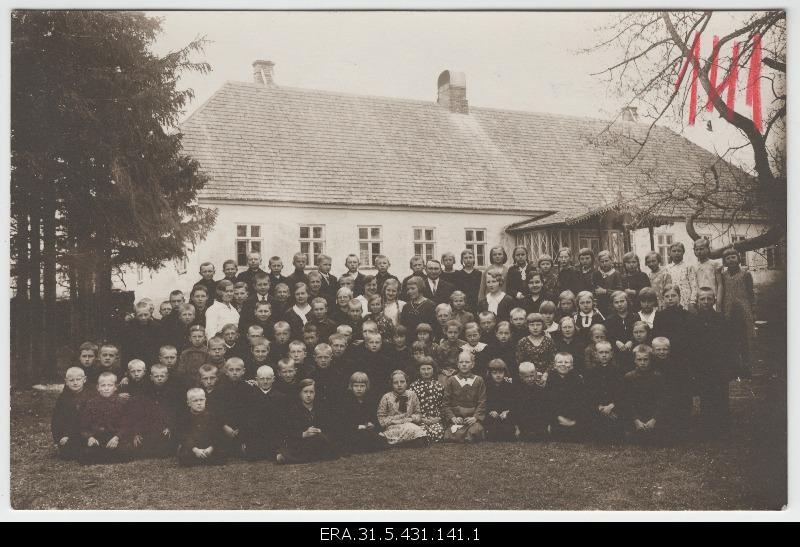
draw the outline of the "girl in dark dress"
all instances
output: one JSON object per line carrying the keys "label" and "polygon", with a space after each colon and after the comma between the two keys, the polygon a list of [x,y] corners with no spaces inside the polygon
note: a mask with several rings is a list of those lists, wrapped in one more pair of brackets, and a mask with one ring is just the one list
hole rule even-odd
{"label": "girl in dark dress", "polygon": [[291,463],[303,463],[315,461],[338,459],[338,454],[331,437],[332,429],[330,422],[331,416],[330,412],[321,405],[315,404],[315,382],[310,379],[305,379],[299,382],[297,400],[290,405],[287,417],[287,439],[285,445],[277,454],[277,462],[282,464]]}
{"label": "girl in dark dress", "polygon": [[628,297],[630,305],[631,312],[638,312],[639,308],[638,295],[640,290],[645,287],[650,287],[650,279],[648,275],[641,271],[639,258],[634,252],[628,252],[623,257],[622,287]]}
{"label": "girl in dark dress", "polygon": [[481,287],[482,271],[474,268],[476,262],[474,253],[470,250],[464,250],[461,254],[461,259],[462,269],[453,273],[453,282],[457,290],[462,291],[466,296],[466,309],[472,313],[476,314],[478,310],[479,293]]}
{"label": "girl in dark dress", "polygon": [[424,280],[420,277],[412,277],[407,283],[408,301],[401,311],[400,320],[400,324],[404,325],[408,332],[416,333],[417,327],[420,323],[426,323],[432,325],[436,323],[435,308],[434,303],[423,295]]}
{"label": "girl in dark dress", "polygon": [[380,429],[376,413],[378,402],[370,390],[370,381],[366,373],[360,372],[354,372],[349,379],[348,391],[341,401],[340,413],[341,419],[341,441],[348,451],[358,453],[373,452],[387,448],[387,444],[384,438],[379,435]]}

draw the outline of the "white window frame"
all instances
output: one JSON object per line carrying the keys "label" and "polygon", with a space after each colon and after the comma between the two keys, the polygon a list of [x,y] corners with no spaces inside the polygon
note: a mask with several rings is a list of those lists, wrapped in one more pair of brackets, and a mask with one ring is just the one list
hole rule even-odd
{"label": "white window frame", "polygon": [[[465,249],[471,251],[475,257],[475,267],[484,267],[488,264],[487,247],[487,232],[486,228],[465,228]],[[483,240],[478,240],[477,236],[478,232],[483,232]],[[470,231],[472,234],[472,239],[469,238]],[[482,251],[482,254],[478,252],[479,247]]]}
{"label": "white window frame", "polygon": [[[315,269],[318,267],[317,260],[318,255],[325,254],[326,241],[325,238],[325,225],[317,224],[300,224],[298,229],[299,237],[299,248],[300,252],[306,255],[307,261],[307,268],[311,268]],[[320,244],[320,253],[314,252],[314,244]],[[314,237],[314,231],[316,228],[320,229],[320,237]],[[302,237],[302,229],[308,229],[308,237]],[[307,244],[307,249],[303,250],[303,244]]]}
{"label": "white window frame", "polygon": [[[663,266],[669,265],[669,248],[674,242],[674,234],[670,233],[656,233],[655,236],[655,244],[656,250],[661,257]],[[661,242],[661,238],[664,238],[664,243]],[[669,242],[666,242],[667,238],[669,239]]]}
{"label": "white window frame", "polygon": [[[438,260],[436,252],[436,228],[428,226],[416,226],[412,228],[413,251],[412,255],[417,255],[422,256],[426,263],[429,260]],[[427,239],[427,231],[431,231],[431,239]],[[420,246],[421,252],[417,252],[417,246]],[[430,253],[427,252],[426,248],[430,248]],[[419,238],[415,237],[419,234]]]}
{"label": "white window frame", "polygon": [[[360,225],[356,227],[359,246],[358,253],[362,268],[370,269],[374,269],[374,263],[375,257],[383,253],[382,239],[383,233],[383,225]],[[362,245],[366,243],[366,260],[362,253]],[[367,237],[362,239],[361,235],[361,230],[366,230]],[[372,234],[376,228],[379,232],[377,238]],[[375,246],[377,243],[377,252],[375,252]]]}
{"label": "white window frame", "polygon": [[[258,252],[263,255],[263,228],[261,224],[241,223],[236,223],[234,232],[235,236],[234,253],[238,267],[247,266],[247,254],[254,252]],[[243,265],[239,259],[239,242],[245,242],[245,256],[244,263]],[[246,228],[246,236],[239,236],[239,227],[243,226]],[[258,236],[253,236],[252,227],[258,227]],[[253,251],[253,242],[258,242],[258,250]]]}

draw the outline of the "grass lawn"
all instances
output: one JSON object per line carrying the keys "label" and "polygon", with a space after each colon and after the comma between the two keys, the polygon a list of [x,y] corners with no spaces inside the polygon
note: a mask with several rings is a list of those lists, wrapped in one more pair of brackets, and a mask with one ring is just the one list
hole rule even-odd
{"label": "grass lawn", "polygon": [[487,443],[471,446],[435,445],[427,449],[399,449],[377,454],[352,456],[332,462],[288,466],[232,461],[222,468],[180,469],[173,460],[138,461],[125,464],[82,467],[78,463],[57,461],[52,448],[48,420],[57,394],[31,390],[11,392],[11,502],[14,509],[352,509],[681,510],[742,510],[779,509],[786,498],[785,383],[762,373],[750,381],[732,383],[733,432],[729,441],[659,448],[556,443]]}

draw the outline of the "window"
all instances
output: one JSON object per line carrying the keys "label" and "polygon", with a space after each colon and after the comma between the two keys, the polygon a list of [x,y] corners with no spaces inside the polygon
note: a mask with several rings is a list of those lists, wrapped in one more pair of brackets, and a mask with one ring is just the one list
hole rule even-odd
{"label": "window", "polygon": [[579,249],[584,248],[589,248],[596,255],[600,252],[601,248],[601,244],[600,237],[597,235],[582,233],[579,237]]}
{"label": "window", "polygon": [[188,267],[188,261],[187,257],[182,257],[175,260],[176,269],[178,274],[181,275],[186,274]]}
{"label": "window", "polygon": [[378,255],[382,254],[381,247],[381,240],[382,226],[358,226],[360,260],[362,265],[367,266],[374,266],[374,258]]}
{"label": "window", "polygon": [[261,229],[261,225],[255,225],[237,224],[236,231],[236,254],[238,266],[247,266],[247,255],[252,252],[261,253],[262,249]]}
{"label": "window", "polygon": [[476,260],[475,267],[484,267],[486,264],[486,229],[466,229],[465,233],[466,249],[472,251]]}
{"label": "window", "polygon": [[660,254],[663,266],[669,264],[669,247],[673,242],[673,234],[656,234],[656,251]]}
{"label": "window", "polygon": [[413,230],[414,250],[413,254],[421,256],[427,261],[435,258],[435,229],[431,227],[415,227]]}
{"label": "window", "polygon": [[[743,268],[747,268],[748,264],[747,257],[747,252],[745,251],[743,252],[739,252],[740,262],[740,266]],[[734,243],[747,240],[746,236],[731,235],[731,243]]]}
{"label": "window", "polygon": [[762,250],[766,259],[767,265],[767,269],[779,269],[781,266],[781,262],[780,251],[778,245],[773,245]]}
{"label": "window", "polygon": [[324,226],[318,225],[301,225],[299,231],[300,252],[306,255],[307,263],[308,267],[316,267],[318,263],[319,254],[324,254],[324,248],[325,244],[324,237]]}

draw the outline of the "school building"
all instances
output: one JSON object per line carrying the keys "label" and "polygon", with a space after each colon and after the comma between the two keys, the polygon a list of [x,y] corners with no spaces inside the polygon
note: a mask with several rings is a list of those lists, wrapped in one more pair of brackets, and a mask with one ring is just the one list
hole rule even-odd
{"label": "school building", "polygon": [[[211,179],[197,199],[201,205],[218,208],[217,223],[208,238],[188,253],[189,257],[152,272],[139,267],[123,271],[121,288],[160,302],[175,288],[188,291],[197,279],[200,262],[213,261],[220,278],[222,261],[233,257],[244,270],[248,251],[260,251],[264,259],[264,270],[269,256],[281,256],[288,276],[294,252],[307,252],[311,269],[320,253],[334,257],[333,274],[342,273],[346,254],[359,253],[365,273],[370,273],[373,256],[385,253],[392,263],[390,270],[401,278],[409,273],[408,260],[414,253],[437,258],[445,251],[474,250],[479,268],[487,265],[489,248],[500,243],[510,252],[515,245],[526,245],[534,258],[543,253],[554,255],[561,246],[610,249],[618,261],[627,249],[643,255],[653,247],[665,255],[669,243],[682,240],[687,246],[686,260],[695,260],[683,222],[686,210],[647,209],[631,205],[631,199],[648,194],[649,190],[700,178],[719,158],[668,129],[656,126],[639,154],[634,140],[644,141],[649,125],[637,122],[634,109],[629,111],[607,131],[609,121],[570,116],[475,107],[469,104],[465,74],[446,70],[435,80],[436,100],[430,102],[277,86],[271,61],[253,62],[253,82],[228,82],[182,124],[184,152],[196,159]],[[697,224],[698,232],[712,236],[714,246],[764,230],[758,221],[733,226],[710,215]],[[747,254],[747,265],[762,272],[755,281],[769,280],[771,269],[783,262],[778,250]],[[745,175],[726,163],[719,176]]]}

